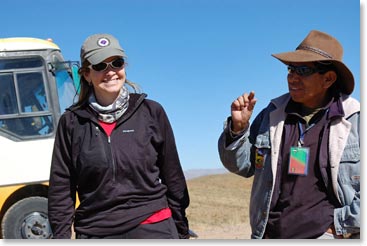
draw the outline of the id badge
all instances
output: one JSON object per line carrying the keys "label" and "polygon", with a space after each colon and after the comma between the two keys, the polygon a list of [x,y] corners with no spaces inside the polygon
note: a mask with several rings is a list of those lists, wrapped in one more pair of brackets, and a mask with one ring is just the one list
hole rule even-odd
{"label": "id badge", "polygon": [[308,168],[309,152],[309,148],[307,147],[291,147],[290,152],[289,166],[288,170],[288,174],[306,176],[308,173]]}

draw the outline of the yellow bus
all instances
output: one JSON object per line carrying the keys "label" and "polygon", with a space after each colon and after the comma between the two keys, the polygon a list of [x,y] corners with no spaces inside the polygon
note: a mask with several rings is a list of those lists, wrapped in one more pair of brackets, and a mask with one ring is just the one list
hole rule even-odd
{"label": "yellow bus", "polygon": [[47,198],[49,174],[54,138],[58,120],[67,107],[77,100],[77,84],[79,80],[77,74],[78,62],[65,61],[58,45],[49,40],[34,38],[18,38],[0,38],[0,163],[1,167],[0,174],[0,213],[1,231],[0,238],[19,239],[32,239],[51,238],[52,234],[47,215]]}

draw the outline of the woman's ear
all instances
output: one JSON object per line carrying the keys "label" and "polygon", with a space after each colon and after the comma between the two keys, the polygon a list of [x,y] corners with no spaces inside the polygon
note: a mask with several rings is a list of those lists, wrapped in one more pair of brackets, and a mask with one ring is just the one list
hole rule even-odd
{"label": "woman's ear", "polygon": [[88,83],[89,85],[93,84],[91,82],[90,72],[88,69],[87,71],[83,71],[82,75],[84,78]]}

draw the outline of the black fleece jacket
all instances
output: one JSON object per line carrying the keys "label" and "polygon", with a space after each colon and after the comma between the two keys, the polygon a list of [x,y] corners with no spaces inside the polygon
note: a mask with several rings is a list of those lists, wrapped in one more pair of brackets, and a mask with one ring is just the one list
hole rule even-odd
{"label": "black fleece jacket", "polygon": [[[109,138],[100,126],[95,114],[88,107],[76,109],[71,107],[61,116],[56,134],[51,167],[48,200],[48,215],[53,232],[54,238],[71,238],[71,226],[74,221],[75,231],[83,234],[100,236],[116,234],[128,231],[139,224],[156,211],[166,207],[171,209],[180,238],[188,238],[188,221],[184,210],[189,206],[189,197],[185,179],[180,163],[172,129],[166,114],[161,105],[151,100],[145,99],[146,94],[130,94],[129,108],[117,122],[116,126]],[[76,194],[77,192],[80,203],[75,211]]]}

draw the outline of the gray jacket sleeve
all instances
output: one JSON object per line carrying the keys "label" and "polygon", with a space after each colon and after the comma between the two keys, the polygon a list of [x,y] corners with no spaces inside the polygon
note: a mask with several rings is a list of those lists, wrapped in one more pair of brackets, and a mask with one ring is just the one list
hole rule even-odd
{"label": "gray jacket sleeve", "polygon": [[218,150],[221,162],[225,168],[231,172],[239,175],[245,177],[249,177],[253,175],[253,171],[251,167],[251,163],[250,158],[252,144],[249,141],[249,129],[245,129],[240,135],[234,136],[231,132],[230,128],[231,122],[230,117],[226,123],[223,131],[219,138],[218,143]]}
{"label": "gray jacket sleeve", "polygon": [[334,209],[334,222],[335,228],[338,234],[343,234],[346,238],[350,234],[359,233],[360,231],[361,216],[360,205],[360,113],[355,113],[347,120],[352,123],[352,127],[348,137],[348,141],[343,153],[339,167],[338,179],[339,183],[338,187],[338,191],[342,207]]}

